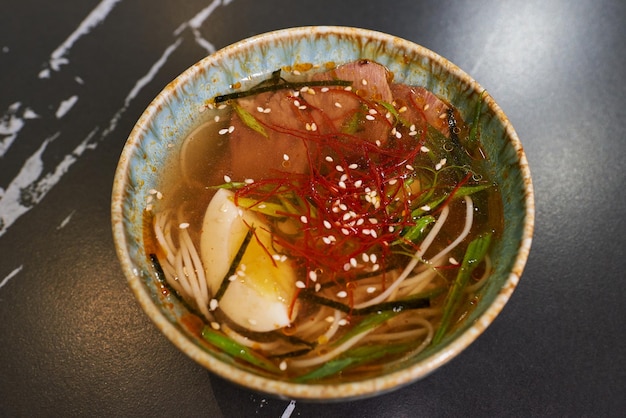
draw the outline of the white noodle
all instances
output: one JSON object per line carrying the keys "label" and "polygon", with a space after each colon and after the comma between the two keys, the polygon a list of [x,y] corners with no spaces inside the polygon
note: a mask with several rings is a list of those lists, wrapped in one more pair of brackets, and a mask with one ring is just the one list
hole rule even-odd
{"label": "white noodle", "polygon": [[446,220],[449,212],[448,206],[445,206],[435,224],[420,246],[420,247],[402,273],[393,284],[388,287],[386,291],[373,298],[368,301],[354,306],[357,310],[358,309],[374,305],[384,301],[399,287],[402,282],[411,272],[422,258],[424,254],[430,246]]}
{"label": "white noodle", "polygon": [[317,356],[312,358],[308,358],[300,360],[293,360],[289,362],[289,367],[297,367],[301,368],[313,366],[326,362],[336,357],[356,344],[366,336],[371,330],[359,334],[351,338],[345,342],[334,349],[323,355]]}

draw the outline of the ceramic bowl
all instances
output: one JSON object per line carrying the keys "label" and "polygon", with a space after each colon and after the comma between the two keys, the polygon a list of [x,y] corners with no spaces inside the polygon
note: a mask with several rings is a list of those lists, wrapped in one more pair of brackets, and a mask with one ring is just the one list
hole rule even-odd
{"label": "ceramic bowl", "polygon": [[490,159],[490,168],[502,191],[505,224],[503,235],[493,249],[495,270],[489,282],[482,290],[480,301],[464,323],[439,343],[408,361],[403,369],[355,382],[332,384],[298,384],[268,378],[238,366],[222,353],[201,342],[196,330],[180,319],[188,312],[174,295],[163,293],[144,251],[142,233],[143,212],[151,189],[156,187],[167,156],[201,120],[201,109],[215,96],[229,91],[231,86],[254,75],[268,75],[276,69],[304,63],[344,63],[360,59],[369,59],[384,65],[395,74],[394,81],[423,86],[452,103],[466,116],[474,108],[484,89],[457,66],[431,51],[414,43],[383,33],[349,27],[303,27],[276,31],[245,39],[214,53],[189,68],[167,86],[147,108],[132,131],[122,152],[115,176],[112,197],[112,221],[115,246],[124,273],[137,300],[147,315],[173,344],[198,363],[220,376],[248,388],[286,398],[324,400],[341,400],[368,397],[401,387],[422,378],[448,362],[470,345],[493,321],[510,297],[519,281],[530,250],[534,219],[534,202],[530,173],[521,143],[506,116],[489,94],[484,94],[485,111],[480,120],[483,145]]}

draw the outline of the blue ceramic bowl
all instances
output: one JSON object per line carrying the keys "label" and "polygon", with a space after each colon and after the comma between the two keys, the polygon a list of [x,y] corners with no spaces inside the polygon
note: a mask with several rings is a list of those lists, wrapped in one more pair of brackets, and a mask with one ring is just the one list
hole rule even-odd
{"label": "blue ceramic bowl", "polygon": [[453,103],[467,119],[485,90],[458,67],[431,51],[408,41],[383,33],[347,27],[305,27],[275,31],[240,41],[209,56],[189,68],[166,87],[147,108],[131,133],[121,155],[115,176],[112,197],[112,217],[114,240],[124,273],[141,307],[167,338],[187,355],[214,373],[248,388],[287,398],[324,400],[351,399],[379,394],[408,384],[429,374],[459,354],[484,331],[505,305],[518,283],[530,250],[534,221],[534,201],[530,173],[521,143],[504,113],[488,94],[484,94],[484,112],[480,119],[481,137],[495,177],[501,188],[505,222],[503,235],[493,248],[494,273],[482,291],[480,302],[461,327],[432,347],[406,362],[403,369],[356,382],[333,384],[299,384],[269,379],[233,363],[227,356],[200,343],[199,338],[180,318],[186,314],[186,308],[171,294],[165,295],[153,275],[143,247],[142,219],[150,189],[156,188],[168,154],[177,150],[182,139],[201,122],[201,109],[215,96],[229,91],[231,85],[257,76],[268,75],[276,69],[299,64],[332,62],[339,64],[361,59],[369,59],[384,65],[394,73],[394,81],[423,86]]}

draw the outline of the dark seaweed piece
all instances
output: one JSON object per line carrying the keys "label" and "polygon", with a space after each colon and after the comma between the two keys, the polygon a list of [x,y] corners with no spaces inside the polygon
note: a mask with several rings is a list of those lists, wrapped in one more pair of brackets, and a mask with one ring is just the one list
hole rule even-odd
{"label": "dark seaweed piece", "polygon": [[220,287],[214,297],[218,301],[222,298],[228,287],[230,283],[230,277],[236,274],[237,268],[241,261],[249,243],[254,234],[254,229],[250,228],[243,242],[231,264],[229,269],[222,281]]}
{"label": "dark seaweed piece", "polygon": [[353,82],[346,80],[315,80],[299,82],[291,82],[286,80],[280,76],[281,70],[277,70],[272,73],[271,77],[248,90],[215,96],[214,103],[221,103],[229,100],[242,98],[266,92],[275,91],[286,89],[298,90],[303,87],[332,86],[340,86],[344,87],[351,86]]}

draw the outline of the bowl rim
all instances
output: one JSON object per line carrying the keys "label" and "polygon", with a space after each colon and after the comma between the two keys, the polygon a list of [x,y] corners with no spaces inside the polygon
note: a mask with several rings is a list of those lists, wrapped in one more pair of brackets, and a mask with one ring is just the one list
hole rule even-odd
{"label": "bowl rim", "polygon": [[153,99],[134,126],[123,148],[114,176],[111,207],[113,238],[117,255],[131,290],[143,310],[162,333],[179,349],[189,357],[207,369],[223,378],[247,388],[286,399],[327,400],[343,401],[378,395],[404,386],[428,375],[450,361],[464,350],[491,324],[507,302],[517,285],[528,258],[531,247],[535,216],[534,195],[529,166],[521,142],[507,117],[490,95],[485,95],[486,103],[504,126],[505,138],[515,150],[524,188],[523,202],[525,209],[522,235],[509,276],[493,301],[475,323],[437,352],[405,369],[355,382],[328,384],[302,384],[271,379],[251,373],[219,360],[186,338],[183,332],[170,322],[154,303],[147,290],[142,283],[141,274],[130,259],[124,227],[123,204],[131,158],[140,145],[141,133],[154,117],[174,86],[184,84],[195,77],[200,70],[210,62],[219,61],[235,53],[244,45],[267,42],[273,39],[310,37],[316,34],[328,34],[352,37],[372,38],[382,42],[391,42],[407,50],[415,51],[420,55],[434,61],[478,92],[485,91],[473,78],[447,59],[416,43],[393,35],[369,29],[345,26],[301,26],[270,31],[246,38],[225,47],[202,59],[182,72]]}

